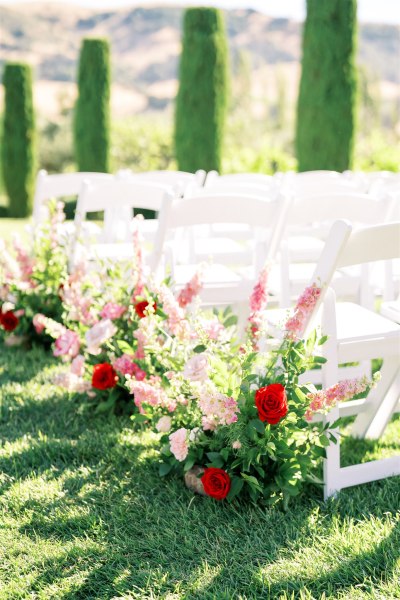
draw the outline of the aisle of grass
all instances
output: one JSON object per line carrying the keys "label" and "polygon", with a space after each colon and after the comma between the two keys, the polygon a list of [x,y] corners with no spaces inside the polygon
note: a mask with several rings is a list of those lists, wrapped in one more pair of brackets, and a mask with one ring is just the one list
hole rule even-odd
{"label": "aisle of grass", "polygon": [[[91,417],[78,411],[79,406],[66,395],[50,386],[48,381],[59,366],[41,351],[0,350],[0,599],[169,599],[327,599],[394,599],[400,597],[400,514],[400,479],[396,478],[346,491],[335,501],[323,505],[318,489],[311,490],[306,499],[293,505],[288,513],[240,505],[230,506],[192,495],[177,479],[159,481],[154,461],[155,438],[149,433],[134,433],[127,418]],[[395,419],[381,444],[358,444],[357,452],[370,458],[400,449],[400,419]],[[347,460],[353,452],[347,443]]]}

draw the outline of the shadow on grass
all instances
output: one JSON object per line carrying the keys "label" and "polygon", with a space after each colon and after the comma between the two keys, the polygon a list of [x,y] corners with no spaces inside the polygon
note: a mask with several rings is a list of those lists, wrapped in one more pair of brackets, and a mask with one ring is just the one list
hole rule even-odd
{"label": "shadow on grass", "polygon": [[[335,499],[323,505],[320,492],[311,487],[308,496],[295,502],[286,514],[278,509],[264,509],[243,504],[229,505],[191,494],[176,477],[160,481],[154,459],[154,438],[145,434],[133,435],[128,420],[76,414],[76,407],[67,396],[57,394],[38,399],[28,396],[19,404],[12,401],[11,422],[2,424],[0,431],[4,439],[16,444],[15,450],[0,460],[0,470],[10,477],[1,492],[11,494],[14,481],[29,486],[30,480],[38,479],[44,491],[36,497],[34,493],[18,498],[11,510],[20,514],[20,523],[16,532],[38,548],[38,554],[29,558],[32,572],[24,590],[25,597],[57,591],[56,597],[70,600],[95,598],[99,600],[128,596],[134,598],[174,598],[206,600],[276,598],[287,592],[297,598],[305,586],[316,597],[320,597],[324,590],[330,590],[334,597],[362,584],[367,577],[376,582],[389,578],[395,567],[400,531],[397,525],[373,550],[361,551],[338,566],[333,559],[331,570],[312,576],[304,575],[295,582],[286,569],[269,581],[259,575],[261,571],[289,554],[295,558],[308,548],[320,530],[322,538],[349,520],[361,523],[395,514],[398,509],[399,483],[394,479],[344,491]],[[51,541],[59,550],[57,557],[42,556],[42,545]],[[28,443],[17,445],[28,436]]]}

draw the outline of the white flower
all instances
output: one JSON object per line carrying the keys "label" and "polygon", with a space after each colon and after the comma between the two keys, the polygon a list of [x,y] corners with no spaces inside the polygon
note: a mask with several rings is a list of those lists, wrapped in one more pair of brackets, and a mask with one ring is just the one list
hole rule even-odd
{"label": "white flower", "polygon": [[184,368],[183,375],[187,378],[192,381],[197,381],[204,382],[208,377],[208,369],[209,367],[207,355],[205,353],[201,353],[195,355],[190,359],[186,363]]}
{"label": "white flower", "polygon": [[96,324],[90,329],[86,332],[85,337],[88,348],[88,353],[95,355],[99,354],[101,350],[100,348],[102,344],[112,337],[117,331],[117,329],[110,319],[105,319],[100,321]]}
{"label": "white flower", "polygon": [[156,429],[161,433],[165,433],[169,431],[171,429],[172,421],[170,417],[168,416],[164,416],[159,419],[159,420],[156,425]]}

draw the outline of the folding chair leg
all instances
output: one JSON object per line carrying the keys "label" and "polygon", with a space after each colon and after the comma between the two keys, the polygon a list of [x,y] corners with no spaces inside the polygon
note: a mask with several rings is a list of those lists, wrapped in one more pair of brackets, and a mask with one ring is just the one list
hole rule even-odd
{"label": "folding chair leg", "polygon": [[384,360],[383,366],[381,371],[382,377],[377,389],[379,396],[374,393],[366,401],[364,410],[357,417],[353,425],[352,432],[353,437],[373,439],[379,439],[382,435],[387,425],[396,409],[400,395],[400,371],[399,362],[397,357],[392,357]]}

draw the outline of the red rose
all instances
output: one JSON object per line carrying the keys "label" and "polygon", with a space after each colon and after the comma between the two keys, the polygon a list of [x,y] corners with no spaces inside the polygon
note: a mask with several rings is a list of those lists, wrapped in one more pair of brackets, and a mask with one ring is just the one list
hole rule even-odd
{"label": "red rose", "polygon": [[212,468],[206,468],[201,478],[201,479],[205,493],[217,500],[223,500],[228,494],[231,487],[231,480],[228,474],[223,469],[210,467]]}
{"label": "red rose", "polygon": [[[147,316],[147,312],[146,314],[145,311],[149,305],[150,304],[146,301],[142,301],[135,304],[135,310],[139,318],[143,318]],[[157,310],[157,306],[155,302],[152,305],[152,306],[155,312]]]}
{"label": "red rose", "polygon": [[118,378],[116,372],[110,363],[101,363],[93,366],[92,385],[93,387],[98,389],[103,390],[115,387]]}
{"label": "red rose", "polygon": [[0,313],[0,324],[4,329],[6,331],[10,332],[15,330],[19,323],[19,319],[12,311],[8,311],[4,313]]}
{"label": "red rose", "polygon": [[280,384],[273,384],[263,387],[257,390],[255,396],[255,403],[258,410],[259,419],[262,421],[266,421],[272,425],[276,424],[288,413],[288,407],[286,394],[284,386]]}

